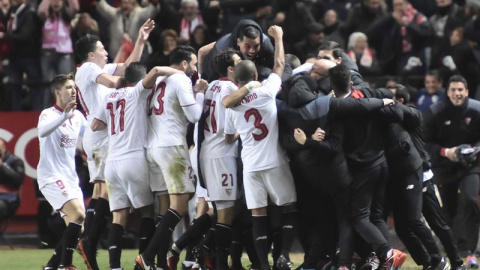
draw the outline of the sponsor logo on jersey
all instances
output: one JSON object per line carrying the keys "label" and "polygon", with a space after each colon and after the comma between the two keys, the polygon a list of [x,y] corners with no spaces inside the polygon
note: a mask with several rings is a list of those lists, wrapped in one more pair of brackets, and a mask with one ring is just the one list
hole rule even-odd
{"label": "sponsor logo on jersey", "polygon": [[60,146],[65,148],[76,147],[76,143],[77,139],[75,138],[70,139],[68,134],[62,134],[60,142]]}
{"label": "sponsor logo on jersey", "polygon": [[226,194],[229,196],[231,196],[232,192],[232,189],[225,189]]}

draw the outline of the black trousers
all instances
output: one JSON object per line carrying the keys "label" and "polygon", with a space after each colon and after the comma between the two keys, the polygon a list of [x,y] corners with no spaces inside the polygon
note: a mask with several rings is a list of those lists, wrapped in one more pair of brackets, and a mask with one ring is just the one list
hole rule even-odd
{"label": "black trousers", "polygon": [[422,212],[424,217],[435,234],[439,239],[442,244],[449,259],[451,263],[453,268],[461,265],[463,261],[458,255],[457,248],[453,240],[453,234],[444,217],[437,197],[435,191],[433,183],[429,180],[424,182],[423,183],[423,203]]}
{"label": "black trousers", "polygon": [[386,182],[388,174],[388,169],[386,161],[372,168],[361,170],[351,170],[353,180],[351,190],[351,214],[353,227],[358,233],[372,248],[380,258],[385,258],[387,253],[392,247],[388,240],[388,229],[383,217],[383,208],[385,192]]}
{"label": "black trousers", "polygon": [[404,244],[410,253],[414,261],[419,265],[428,266],[433,261],[437,263],[441,260],[441,254],[429,228],[425,224],[422,219],[422,200],[423,178],[423,168],[419,167],[417,170],[409,172],[399,171],[391,172],[389,176],[388,193],[388,197],[393,211],[395,228],[397,235]]}
{"label": "black trousers", "polygon": [[454,237],[454,242],[458,245],[459,253],[471,252],[475,251],[477,246],[480,222],[479,221],[479,210],[477,202],[479,187],[479,174],[469,174],[453,182],[445,184],[439,186],[442,201],[448,224],[451,226]]}

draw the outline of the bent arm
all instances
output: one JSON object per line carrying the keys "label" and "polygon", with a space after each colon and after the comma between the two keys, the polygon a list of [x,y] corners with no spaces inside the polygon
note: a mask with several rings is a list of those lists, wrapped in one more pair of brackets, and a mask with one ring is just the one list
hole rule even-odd
{"label": "bent arm", "polygon": [[100,120],[96,118],[95,118],[92,123],[91,126],[92,131],[99,131],[105,129],[107,126],[107,124]]}
{"label": "bent arm", "polygon": [[196,102],[195,104],[190,105],[182,106],[182,108],[189,122],[194,123],[198,122],[202,114],[204,101],[204,94],[202,93],[197,93],[195,98]]}

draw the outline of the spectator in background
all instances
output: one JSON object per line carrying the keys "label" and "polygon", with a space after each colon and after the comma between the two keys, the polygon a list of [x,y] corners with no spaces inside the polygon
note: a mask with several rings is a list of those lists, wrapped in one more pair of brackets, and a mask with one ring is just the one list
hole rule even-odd
{"label": "spectator in background", "polygon": [[[97,22],[87,13],[80,13],[82,14],[77,14],[71,23],[72,32],[71,33],[72,44],[74,44],[82,37],[88,34],[98,36],[99,32],[99,27]],[[77,64],[81,63],[81,59],[78,58],[78,55],[75,54],[75,63]]]}
{"label": "spectator in background", "polygon": [[203,24],[203,18],[198,8],[198,0],[181,0],[181,17],[179,30],[179,42],[182,44],[187,44],[190,40],[193,34],[194,29],[199,25]]}
{"label": "spectator in background", "polygon": [[73,50],[70,25],[71,20],[79,10],[78,0],[68,0],[68,4],[66,7],[63,0],[43,0],[38,8],[38,14],[43,21],[42,40],[41,63],[43,82],[47,84],[43,94],[43,107],[49,107],[52,103],[52,96],[48,86],[53,77],[59,74],[67,74],[71,72],[73,68],[72,57]]}
{"label": "spectator in background", "polygon": [[348,50],[347,55],[356,63],[359,68],[359,72],[361,75],[366,77],[371,76],[376,76],[381,74],[380,67],[376,55],[375,51],[369,47],[368,40],[367,36],[363,33],[359,32],[355,32],[350,35],[348,42]]}
{"label": "spectator in background", "polygon": [[223,11],[223,16],[222,29],[219,35],[224,35],[228,34],[232,32],[239,21],[243,19],[249,19],[257,21],[259,19],[265,16],[270,14],[272,11],[271,0],[218,0],[220,7]]}
{"label": "spectator in background", "polygon": [[16,211],[20,204],[19,190],[23,182],[25,173],[24,162],[19,158],[10,153],[7,149],[5,141],[0,138],[0,219],[9,218],[14,216]]}
{"label": "spectator in background", "polygon": [[170,62],[169,57],[171,52],[177,47],[178,43],[178,35],[176,31],[171,29],[167,29],[162,32],[161,38],[158,43],[160,43],[160,49],[156,50],[149,58],[146,65],[148,70],[156,66],[169,66]]}
{"label": "spectator in background", "polygon": [[152,4],[156,6],[159,10],[154,19],[155,23],[155,27],[151,34],[150,33],[149,41],[151,45],[154,53],[155,52],[162,49],[162,45],[160,41],[162,38],[162,34],[164,30],[168,29],[172,29],[178,33],[180,24],[180,16],[178,11],[170,1],[166,0],[151,0]]}
{"label": "spectator in background", "polygon": [[323,44],[325,39],[324,31],[324,27],[319,23],[313,23],[308,26],[308,36],[303,39],[294,45],[293,53],[300,59],[301,63],[303,63],[309,58],[315,58],[318,50],[319,46]]}
{"label": "spectator in background", "polygon": [[133,48],[134,41],[137,40],[138,34],[138,30],[147,19],[155,17],[156,13],[158,12],[158,8],[151,3],[150,3],[145,7],[140,7],[136,0],[120,0],[120,7],[116,8],[111,6],[104,0],[100,0],[97,4],[97,10],[103,18],[110,22],[109,28],[110,42],[108,49],[109,56],[115,58],[120,49],[123,44],[131,43]]}
{"label": "spectator in background", "polygon": [[419,93],[417,95],[415,102],[416,107],[423,113],[423,112],[427,111],[430,106],[445,99],[445,91],[443,87],[443,81],[440,74],[438,70],[432,70],[427,72],[424,81],[424,88],[420,89]]}
{"label": "spectator in background", "polygon": [[8,79],[7,86],[10,97],[10,105],[12,110],[18,111],[23,109],[22,98],[22,89],[24,74],[26,74],[26,80],[25,82],[29,89],[33,100],[32,109],[37,110],[43,109],[40,99],[39,83],[41,82],[41,73],[39,57],[40,49],[41,33],[39,20],[32,6],[25,0],[11,0],[11,6],[8,12],[9,21],[5,32],[0,32],[0,40],[12,43],[7,58],[9,62],[8,68],[6,68]]}
{"label": "spectator in background", "polygon": [[381,68],[386,74],[409,75],[424,75],[426,65],[425,56],[425,49],[432,34],[431,28],[425,16],[413,8],[413,6],[406,0],[393,0],[393,12],[389,15],[380,20],[370,27],[367,34],[371,45],[376,49]]}
{"label": "spectator in background", "polygon": [[341,48],[345,48],[345,39],[342,34],[341,32],[341,28],[342,24],[338,19],[337,13],[335,10],[331,9],[325,13],[324,20],[323,19],[324,23],[325,29],[324,27],[325,40],[337,42],[340,46]]}
{"label": "spectator in background", "polygon": [[[4,75],[4,60],[5,60],[10,46],[9,42],[6,42],[0,39],[0,80],[2,81],[0,84],[0,111],[5,111],[8,107],[8,95],[3,82]],[[7,28],[8,19],[7,14],[10,7],[10,0],[0,0],[0,32],[4,32]]]}
{"label": "spectator in background", "polygon": [[[436,0],[436,11],[429,19],[431,26],[432,24],[433,33],[431,59],[438,59],[440,56],[443,50],[449,46],[450,42],[449,37],[450,39],[451,34],[455,28],[464,26],[466,22],[466,19],[464,15],[464,9],[460,7],[451,0]],[[438,68],[438,63],[434,62],[432,64],[432,68]]]}
{"label": "spectator in background", "polygon": [[191,38],[189,42],[189,45],[197,51],[202,47],[206,45],[211,42],[213,41],[210,37],[208,29],[206,25],[204,24],[200,24],[196,26],[192,32]]}
{"label": "spectator in background", "polygon": [[353,6],[350,10],[346,21],[342,27],[342,31],[345,39],[349,37],[351,33],[356,32],[361,32],[366,33],[370,26],[371,26],[380,19],[387,15],[384,4],[382,6],[383,0],[361,0],[361,2]]}
{"label": "spectator in background", "polygon": [[457,28],[451,33],[450,38],[449,46],[445,48],[438,60],[440,63],[440,70],[444,76],[445,79],[455,74],[460,74],[465,77],[468,83],[472,88],[469,92],[470,98],[475,96],[476,87],[479,81],[480,71],[472,49],[468,43],[464,38],[464,31],[462,27]]}

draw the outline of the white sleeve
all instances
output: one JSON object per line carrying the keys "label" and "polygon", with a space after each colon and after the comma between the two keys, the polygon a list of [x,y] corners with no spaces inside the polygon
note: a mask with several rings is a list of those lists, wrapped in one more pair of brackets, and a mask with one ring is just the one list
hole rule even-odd
{"label": "white sleeve", "polygon": [[182,108],[189,122],[193,123],[197,123],[200,118],[202,114],[204,101],[204,94],[202,93],[197,93],[195,98],[196,100],[194,104],[188,106],[182,106]]}
{"label": "white sleeve", "polygon": [[112,63],[110,64],[106,64],[103,70],[107,72],[106,73],[110,75],[114,75],[114,74],[118,67],[118,64],[116,63]]}
{"label": "white sleeve", "polygon": [[102,74],[109,73],[105,70],[100,68],[97,64],[93,63],[85,63],[88,64],[88,68],[86,74],[85,74],[87,81],[91,81],[95,83],[96,83],[97,78]]}
{"label": "white sleeve", "polygon": [[298,67],[293,70],[292,75],[296,75],[296,74],[304,72],[308,72],[312,69],[313,65],[313,63],[305,63]]}
{"label": "white sleeve", "polygon": [[181,74],[175,74],[171,76],[176,76],[175,80],[177,95],[181,106],[183,107],[190,106],[196,103],[193,92],[192,83],[190,79],[185,75]]}
{"label": "white sleeve", "polygon": [[266,93],[271,97],[275,98],[275,97],[280,89],[282,81],[280,77],[275,73],[271,73],[268,78],[264,81],[262,82],[262,86],[260,87],[262,90],[266,90]]}
{"label": "white sleeve", "polygon": [[233,84],[229,84],[228,87],[223,87],[220,93],[220,100],[221,100],[226,96],[227,96],[233,92],[234,91],[238,90],[238,88],[235,84],[231,83]]}
{"label": "white sleeve", "polygon": [[37,128],[38,130],[38,136],[42,138],[48,136],[52,133],[68,119],[69,118],[65,117],[65,113],[62,114],[57,116],[52,114],[47,113],[48,108],[47,110],[42,111],[41,115],[40,115],[38,124]]}
{"label": "white sleeve", "polygon": [[225,114],[225,121],[224,130],[224,134],[231,135],[235,134],[236,132],[236,130],[233,121],[233,114],[232,116],[233,111],[230,109],[226,109]]}

